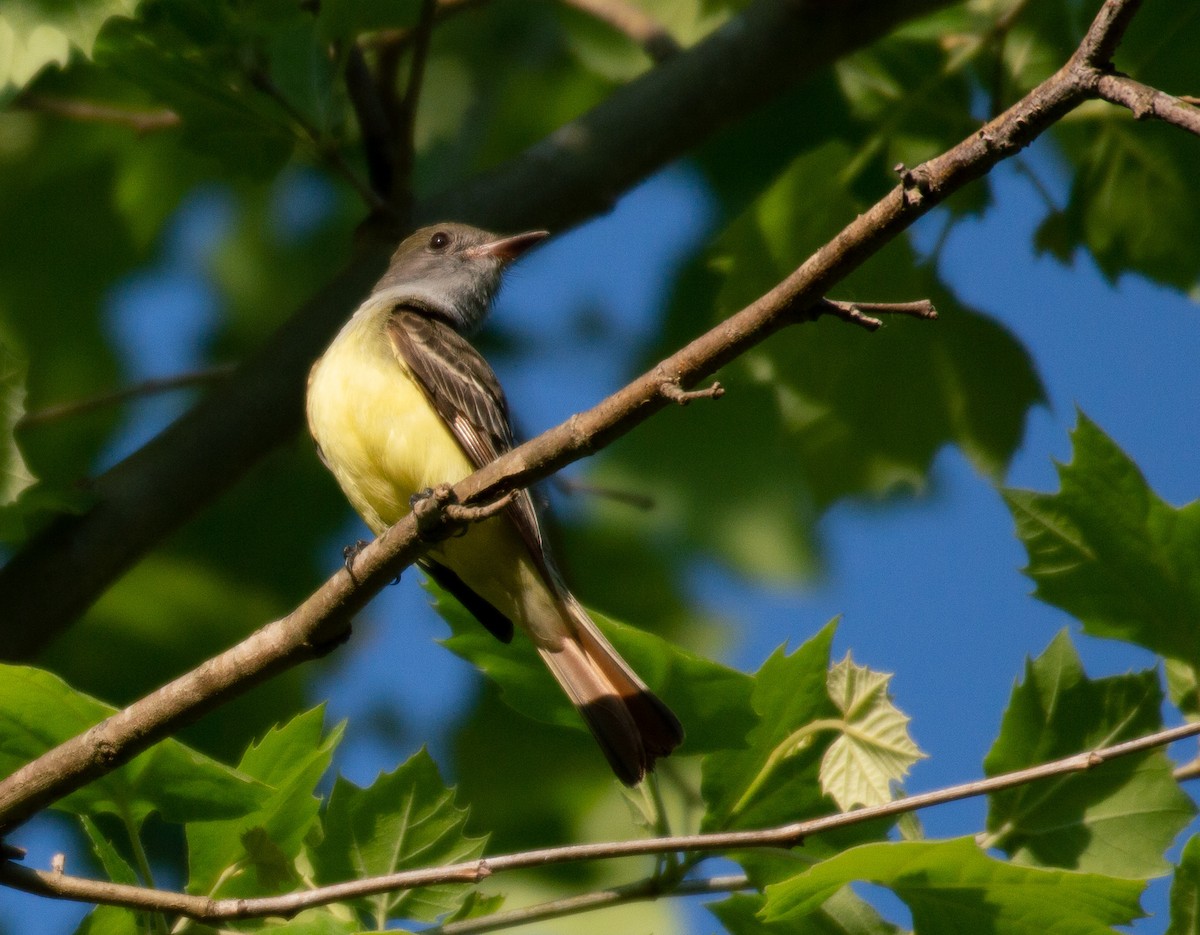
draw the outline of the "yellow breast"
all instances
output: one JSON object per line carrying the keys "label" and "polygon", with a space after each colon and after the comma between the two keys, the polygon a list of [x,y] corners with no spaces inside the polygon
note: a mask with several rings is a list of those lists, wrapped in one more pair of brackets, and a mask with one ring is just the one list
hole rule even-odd
{"label": "yellow breast", "polygon": [[383,329],[386,315],[354,315],[310,373],[307,404],[309,427],[333,475],[368,526],[377,534],[409,512],[412,494],[443,482],[455,483],[472,472],[472,465],[439,415],[435,412],[405,364],[395,354]]}

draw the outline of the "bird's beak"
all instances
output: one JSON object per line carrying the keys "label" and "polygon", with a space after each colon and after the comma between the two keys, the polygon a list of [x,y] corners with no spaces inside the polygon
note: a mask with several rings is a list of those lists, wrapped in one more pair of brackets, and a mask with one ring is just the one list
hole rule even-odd
{"label": "bird's beak", "polygon": [[549,235],[548,231],[538,230],[518,234],[488,242],[464,251],[469,255],[495,257],[505,262],[511,262]]}

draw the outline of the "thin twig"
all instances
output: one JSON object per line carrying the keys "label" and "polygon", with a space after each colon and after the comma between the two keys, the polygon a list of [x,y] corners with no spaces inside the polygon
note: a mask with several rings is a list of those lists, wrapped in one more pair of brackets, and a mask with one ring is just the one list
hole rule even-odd
{"label": "thin twig", "polygon": [[721,852],[764,847],[791,848],[818,834],[1017,787],[1047,778],[1089,771],[1109,761],[1147,751],[1200,734],[1200,723],[1190,723],[1106,747],[1065,757],[1047,763],[843,813],[760,830],[732,831],[562,846],[482,858],[473,861],[355,880],[273,897],[216,899],[81,878],[23,867],[10,861],[0,862],[0,883],[50,897],[180,914],[201,921],[212,921],[294,915],[308,908],[384,893],[446,883],[477,883],[499,872],[579,862],[671,853]]}
{"label": "thin twig", "polygon": [[681,51],[681,46],[670,34],[664,25],[642,9],[624,0],[559,0],[566,6],[575,8],[604,23],[627,37],[643,49],[654,62],[662,62]]}
{"label": "thin twig", "polygon": [[236,368],[230,364],[148,380],[113,392],[78,401],[51,406],[25,414],[16,423],[16,430],[32,428],[78,416],[99,409],[118,405],[129,400],[163,393],[193,386],[214,383],[227,378]]}
{"label": "thin twig", "polygon": [[1168,94],[1122,75],[1111,74],[1100,77],[1097,87],[1099,96],[1105,100],[1128,108],[1137,121],[1153,117],[1181,128],[1200,137],[1200,108],[1193,103]]}
{"label": "thin twig", "polygon": [[749,888],[751,884],[748,877],[742,873],[722,876],[680,881],[670,888],[664,888],[660,881],[653,877],[618,887],[574,896],[476,918],[466,919],[423,930],[425,935],[475,935],[539,921],[546,921],[584,912],[632,902],[654,900],[664,896],[675,897],[729,893]]}
{"label": "thin twig", "polygon": [[703,399],[717,400],[725,394],[725,388],[718,382],[714,382],[708,387],[696,390],[687,391],[682,389],[677,381],[669,380],[660,384],[660,393],[666,398],[680,406],[684,406],[693,401]]}
{"label": "thin twig", "polygon": [[[380,30],[361,39],[360,44],[365,50],[378,50],[381,54],[386,51],[399,57],[414,38],[415,30],[394,28]],[[435,21],[435,25],[443,22],[458,14],[490,2],[490,0],[438,0]]]}
{"label": "thin twig", "polygon": [[1180,783],[1200,778],[1200,757],[1199,757],[1177,767],[1172,773],[1176,781]]}
{"label": "thin twig", "polygon": [[82,122],[95,122],[127,127],[141,134],[178,127],[182,120],[176,112],[166,109],[140,110],[113,105],[51,96],[42,94],[22,94],[14,101],[13,106],[22,109],[42,112]]}
{"label": "thin twig", "polygon": [[815,311],[819,314],[829,314],[871,330],[877,330],[883,322],[869,314],[884,315],[900,315],[926,320],[935,320],[939,317],[936,309],[930,300],[925,299],[899,303],[855,302],[826,299],[817,304]]}

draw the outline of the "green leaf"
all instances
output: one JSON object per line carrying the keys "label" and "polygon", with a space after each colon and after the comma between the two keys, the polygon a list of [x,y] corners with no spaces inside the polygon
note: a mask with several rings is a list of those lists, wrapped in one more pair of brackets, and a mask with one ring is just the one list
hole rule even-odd
{"label": "green leaf", "polygon": [[[83,815],[81,822],[93,851],[111,882],[137,886],[142,884],[136,873],[92,820]],[[132,910],[111,906],[98,906],[83,921],[77,931],[77,935],[137,935],[144,930],[139,923],[140,915]]]}
{"label": "green leaf", "polygon": [[[1172,763],[1162,750],[1117,759],[1086,771],[1052,777],[991,794],[989,801],[988,846],[1001,848],[1018,863],[1081,870],[1131,878],[1159,876],[1170,868],[1162,854],[1197,811],[1172,776]],[[992,776],[1145,735],[1161,727],[1161,690],[1154,670],[1089,681],[1066,634],[1060,633],[1042,656],[1026,665],[1025,681],[1014,689],[999,735],[985,761],[985,772]]]}
{"label": "green leaf", "polygon": [[322,907],[308,910],[287,921],[274,921],[263,931],[269,931],[274,935],[363,935],[361,927],[356,920],[334,907]]}
{"label": "green leaf", "polygon": [[1197,935],[1200,931],[1200,836],[1193,834],[1184,847],[1172,883],[1170,895],[1170,920],[1165,935]]}
{"label": "green leaf", "polygon": [[[681,753],[703,753],[728,748],[732,738],[742,737],[755,723],[750,704],[751,681],[749,676],[679,648],[655,635],[621,623],[589,610],[598,627],[640,676],[673,710],[685,726],[685,740]],[[501,688],[503,699],[518,712],[538,721],[583,729],[583,723],[538,656],[531,641],[519,633],[510,645],[498,642],[454,599],[429,583],[437,610],[450,625],[454,635],[443,642],[448,648],[480,669]]]}
{"label": "green leaf", "polygon": [[50,0],[7,0],[0,14],[0,93],[12,87],[23,88],[48,64],[66,65],[72,48],[77,49],[90,56],[97,36],[105,23],[113,17],[131,15],[139,4],[139,0],[77,0],[68,4]]}
{"label": "green leaf", "polygon": [[85,917],[75,931],[75,935],[142,935],[148,930],[138,914],[131,910],[118,907],[101,905],[97,907]]}
{"label": "green leaf", "polygon": [[[372,786],[364,790],[339,777],[332,792],[324,817],[325,838],[312,853],[318,882],[325,884],[419,868],[439,866],[481,857],[486,839],[464,835],[467,811],[454,806],[454,790],[445,786],[429,753],[422,749],[390,774],[381,774]],[[458,909],[469,896],[470,889],[463,885],[445,885],[379,894],[356,901],[376,928],[382,929],[389,918],[429,921]]]}
{"label": "green leaf", "polygon": [[316,824],[320,801],[314,790],[329,767],[345,725],[339,725],[323,737],[323,705],[293,718],[287,725],[271,729],[262,740],[248,749],[238,767],[240,772],[272,788],[271,795],[257,810],[239,818],[216,822],[192,823],[187,827],[189,879],[188,891],[215,897],[230,898],[286,891],[296,879],[294,864],[306,837]]}
{"label": "green leaf", "polygon": [[4,341],[0,339],[0,510],[10,507],[21,493],[36,482],[17,445],[14,432],[17,423],[24,414],[25,382],[27,367],[26,361],[15,353]]}
{"label": "green leaf", "polygon": [[130,885],[140,885],[141,883],[136,872],[120,854],[109,839],[99,828],[94,821],[86,816],[81,816],[80,821],[94,853],[110,881]]}
{"label": "green leaf", "polygon": [[1022,935],[1037,931],[1079,935],[1110,932],[1113,925],[1126,925],[1143,915],[1139,904],[1142,882],[1090,874],[1019,867],[990,858],[968,838],[936,842],[869,843],[844,852],[787,881],[767,886],[763,919],[769,923],[802,919],[822,906],[840,888],[853,881],[867,881],[889,888],[906,903],[912,914],[914,930],[925,935],[958,935],[962,932]]}
{"label": "green leaf", "polygon": [[820,908],[799,919],[790,919],[778,922],[764,922],[761,916],[767,898],[761,894],[736,894],[720,902],[707,904],[707,908],[717,917],[731,935],[899,935],[900,930],[880,916],[877,911],[847,886],[835,891]]}
{"label": "green leaf", "polygon": [[1135,463],[1081,412],[1072,437],[1074,457],[1070,464],[1058,466],[1061,490],[1054,495],[1011,489],[1003,492],[1030,560],[1024,572],[1037,583],[1036,597],[1077,617],[1091,635],[1128,641],[1193,666],[1200,657],[1200,630],[1194,625],[1200,614],[1200,501],[1178,509],[1162,501],[1149,487]]}
{"label": "green leaf", "polygon": [[135,85],[179,116],[181,138],[193,151],[215,161],[233,178],[265,179],[280,170],[290,155],[298,137],[285,108],[257,89],[251,75],[262,73],[272,82],[270,61],[257,61],[267,54],[255,48],[251,38],[238,34],[236,25],[221,15],[202,16],[200,24],[170,6],[155,9],[156,16],[143,21],[123,21],[106,31],[96,50],[97,64],[109,73]]}
{"label": "green leaf", "polygon": [[800,748],[793,743],[794,733],[815,721],[836,718],[838,713],[828,695],[827,684],[830,648],[836,625],[833,621],[789,656],[782,647],[771,655],[755,675],[752,703],[760,721],[746,736],[746,748],[717,751],[703,760],[702,793],[707,809],[703,824],[705,830],[739,827],[767,827],[833,810],[828,800],[819,791],[818,774],[820,759],[832,738],[821,733]]}
{"label": "green leaf", "polygon": [[[1037,245],[1068,263],[1080,248],[1089,251],[1104,274],[1114,281],[1122,273],[1134,271],[1176,288],[1193,289],[1200,281],[1200,256],[1188,246],[1200,240],[1200,217],[1188,208],[1200,199],[1200,179],[1195,171],[1195,142],[1176,128],[1154,120],[1138,121],[1127,109],[1097,100],[1077,109],[1053,127],[1053,137],[1068,165],[1071,189],[1063,211],[1049,215],[1037,235]],[[1188,67],[1200,58],[1200,9],[1194,4],[1160,4],[1141,11],[1116,52],[1116,68],[1140,81],[1173,94],[1192,93],[1196,75]],[[1036,16],[1061,17],[1058,4],[1036,4]],[[1066,53],[1072,52],[1085,24],[1076,25]],[[1066,58],[1058,51],[1054,68]]]}
{"label": "green leaf", "polygon": [[828,678],[829,695],[842,714],[840,733],[826,751],[821,763],[820,776],[822,789],[845,811],[857,806],[871,806],[889,801],[893,798],[892,785],[907,775],[912,764],[925,756],[912,740],[908,732],[909,717],[895,707],[888,692],[891,675],[855,665],[848,652],[846,658],[831,668]]}
{"label": "green leaf", "polygon": [[[109,812],[137,825],[152,813],[159,813],[164,820],[178,823],[243,815],[257,808],[270,793],[266,786],[173,740],[164,740],[126,764],[52,804],[52,808],[77,814]],[[58,744],[76,736],[116,712],[115,708],[74,690],[55,675],[31,667],[0,665],[0,774],[7,775]]]}

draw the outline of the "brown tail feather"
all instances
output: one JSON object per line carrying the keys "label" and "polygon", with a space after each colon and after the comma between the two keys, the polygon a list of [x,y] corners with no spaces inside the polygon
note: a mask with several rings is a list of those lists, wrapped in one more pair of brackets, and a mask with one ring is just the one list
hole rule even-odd
{"label": "brown tail feather", "polygon": [[683,730],[679,721],[666,705],[649,690],[597,629],[581,606],[568,596],[564,602],[574,625],[572,634],[555,649],[543,648],[539,651],[552,673],[579,711],[604,752],[615,774],[626,785],[635,785],[652,769],[657,758],[666,756],[683,741]]}

